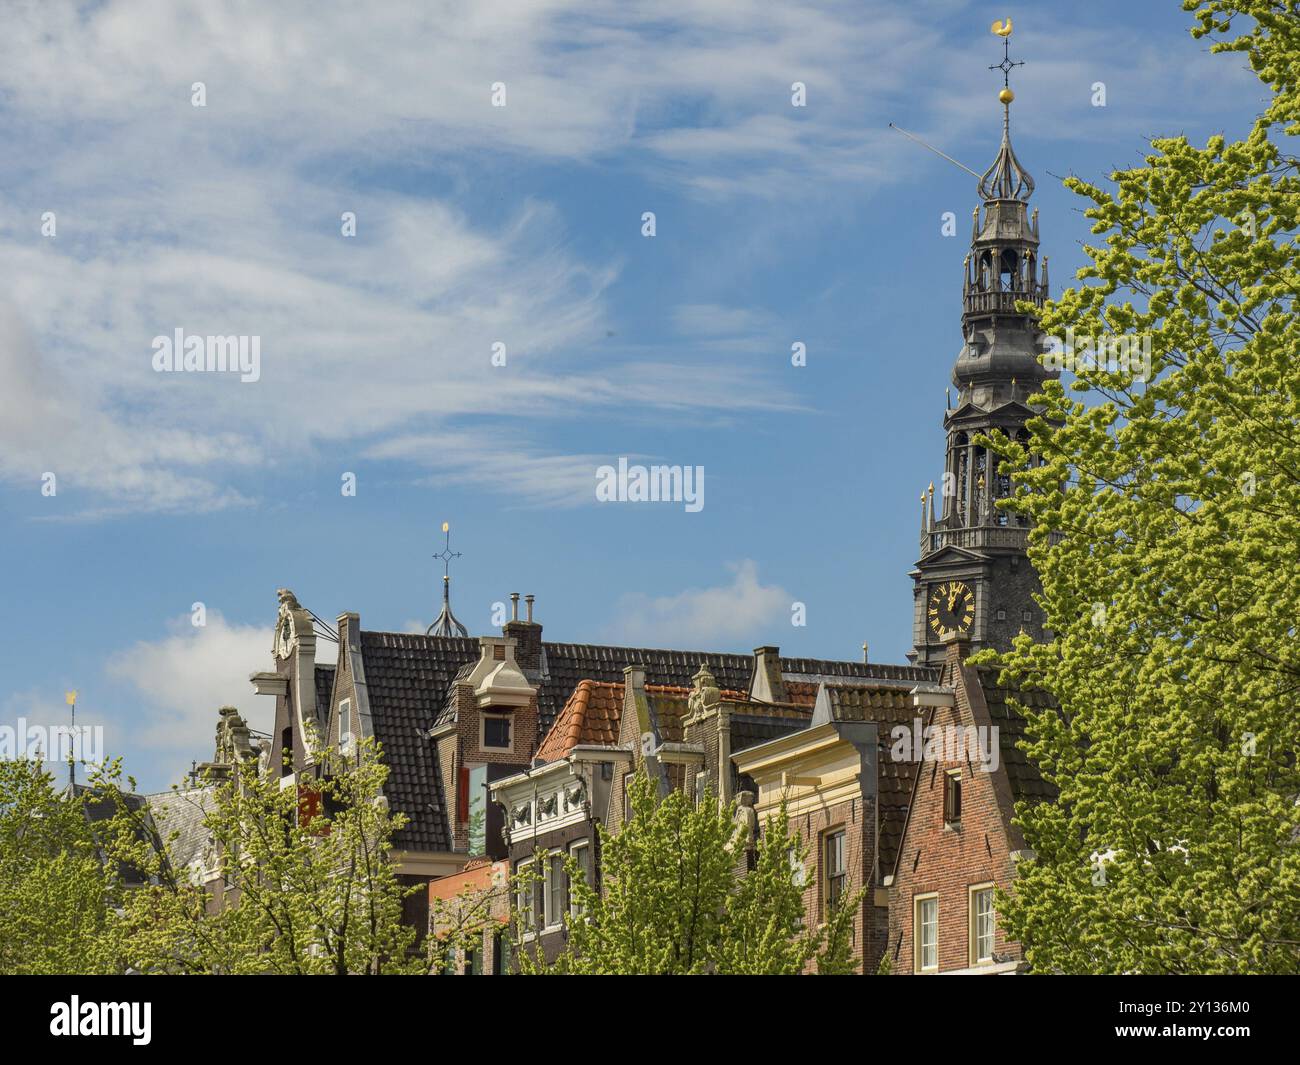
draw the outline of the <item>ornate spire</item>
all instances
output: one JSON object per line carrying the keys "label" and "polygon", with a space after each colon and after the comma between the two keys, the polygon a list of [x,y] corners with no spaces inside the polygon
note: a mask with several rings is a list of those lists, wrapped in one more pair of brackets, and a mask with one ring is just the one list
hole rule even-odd
{"label": "ornate spire", "polygon": [[426,635],[452,637],[450,636],[468,637],[469,633],[465,626],[457,620],[451,610],[449,600],[449,564],[452,559],[461,557],[461,552],[451,552],[449,544],[449,523],[443,522],[442,529],[446,538],[443,551],[435,554],[431,557],[444,561],[442,608],[440,614],[426,631]]}
{"label": "ornate spire", "polygon": [[989,69],[1002,71],[1004,75],[1004,87],[997,96],[1004,107],[1003,135],[999,152],[993,163],[982,175],[978,187],[980,196],[985,200],[1016,200],[1027,201],[1034,189],[1033,179],[1019,162],[1012,148],[1009,135],[1009,108],[1015,97],[1009,85],[1009,72],[1024,62],[1009,60],[1009,40],[1012,30],[1012,20],[1008,19],[993,24],[992,32],[1004,39],[1004,58],[999,64],[991,65]]}

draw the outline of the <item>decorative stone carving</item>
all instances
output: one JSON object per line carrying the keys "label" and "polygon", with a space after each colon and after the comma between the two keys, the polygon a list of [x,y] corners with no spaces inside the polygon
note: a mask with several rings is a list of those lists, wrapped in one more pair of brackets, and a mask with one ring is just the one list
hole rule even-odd
{"label": "decorative stone carving", "polygon": [[717,707],[721,701],[721,694],[714,677],[706,665],[702,664],[693,678],[693,687],[688,699],[688,710],[693,717],[704,714]]}
{"label": "decorative stone carving", "polygon": [[293,632],[293,612],[303,610],[293,591],[282,588],[277,590],[279,607],[273,643],[273,653],[277,658],[284,659],[290,657]]}
{"label": "decorative stone carving", "polygon": [[747,791],[740,791],[737,796],[737,805],[734,817],[736,824],[746,837],[746,847],[752,846],[753,842],[757,837],[758,829],[758,817],[754,806],[755,796],[753,792]]}

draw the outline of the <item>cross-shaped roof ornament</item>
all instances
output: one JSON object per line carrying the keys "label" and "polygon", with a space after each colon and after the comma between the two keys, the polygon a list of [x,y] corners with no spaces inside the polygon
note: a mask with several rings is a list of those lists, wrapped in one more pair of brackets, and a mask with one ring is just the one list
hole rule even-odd
{"label": "cross-shaped roof ornament", "polygon": [[451,552],[449,544],[449,523],[444,521],[442,525],[442,530],[445,535],[445,545],[443,550],[439,553],[435,553],[432,557],[444,562],[444,577],[449,577],[449,564],[452,559],[461,557],[462,553],[458,552]]}
{"label": "cross-shaped roof ornament", "polygon": [[[1010,61],[1009,56],[1009,39],[1013,29],[1012,20],[1009,16],[1008,18],[992,24],[991,32],[996,35],[1002,37],[1004,44],[1004,58],[1000,63],[988,66],[990,70],[1001,70],[1004,75],[1004,92],[1009,95],[1009,72],[1016,67],[1024,65],[1024,61]],[[1003,103],[1009,103],[1011,99],[1003,99]]]}

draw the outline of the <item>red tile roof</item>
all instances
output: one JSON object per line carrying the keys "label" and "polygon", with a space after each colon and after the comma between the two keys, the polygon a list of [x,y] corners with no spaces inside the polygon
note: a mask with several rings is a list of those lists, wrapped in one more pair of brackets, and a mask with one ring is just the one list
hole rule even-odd
{"label": "red tile roof", "polygon": [[819,684],[815,682],[793,681],[786,680],[785,685],[788,700],[792,703],[802,706],[812,707],[815,703]]}
{"label": "red tile roof", "polygon": [[487,861],[478,862],[471,860],[462,872],[431,880],[429,886],[430,899],[452,900],[465,891],[482,891],[492,887],[494,873],[505,875],[508,863]]}
{"label": "red tile roof", "polygon": [[[582,679],[578,683],[539,747],[535,758],[540,761],[553,761],[564,757],[577,745],[613,745],[617,743],[624,697],[624,683]],[[681,740],[681,725],[691,688],[686,686],[646,684],[646,693],[653,698],[655,709],[665,713],[669,720],[660,723],[667,726],[666,740]],[[747,699],[740,691],[722,689],[722,699],[730,701]]]}
{"label": "red tile roof", "polygon": [[581,744],[612,745],[617,742],[623,699],[623,684],[619,682],[607,682],[585,679],[580,680],[539,747],[535,758],[540,761],[553,761],[563,757],[576,746]]}

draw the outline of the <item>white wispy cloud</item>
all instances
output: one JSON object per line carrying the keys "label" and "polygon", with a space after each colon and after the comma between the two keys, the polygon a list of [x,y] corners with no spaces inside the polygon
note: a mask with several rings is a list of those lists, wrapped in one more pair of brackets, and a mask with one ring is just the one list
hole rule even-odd
{"label": "white wispy cloud", "polygon": [[[12,280],[0,302],[0,478],[29,485],[53,471],[83,517],[133,510],[194,512],[248,504],[257,494],[245,481],[278,465],[358,449],[399,457],[417,440],[449,434],[459,417],[566,419],[579,410],[791,410],[785,390],[726,357],[765,348],[757,313],[744,307],[679,309],[678,328],[696,328],[708,366],[645,348],[616,370],[608,363],[609,291],[620,275],[618,261],[586,261],[573,250],[568,220],[525,192],[490,222],[469,217],[455,204],[486,167],[512,174],[539,162],[635,166],[655,182],[704,197],[810,204],[833,182],[861,198],[931,162],[885,125],[898,116],[952,148],[988,139],[989,107],[969,92],[989,58],[955,36],[951,4],[740,0],[505,0],[491,4],[371,5],[359,33],[354,6],[199,0],[108,0],[95,5],[29,4],[8,11],[0,67],[8,150],[0,158],[0,252]],[[1143,46],[1135,63],[1116,59],[1113,38],[1098,29],[1025,39],[1039,57],[1025,72],[1027,124],[1041,130],[1096,77],[1113,80],[1111,118],[1137,129],[1156,103],[1188,89],[1201,67]],[[262,379],[256,384],[150,370],[151,339],[181,327],[188,333],[261,337]],[[536,446],[513,471],[500,455],[464,456],[459,473],[535,501],[569,499],[575,458]],[[501,340],[510,352],[508,368],[490,367],[491,344]],[[806,83],[809,107],[790,107],[792,82]],[[357,237],[340,235],[342,212],[356,212]],[[490,106],[493,83],[506,84],[507,107]],[[193,83],[205,83],[206,107],[190,106]],[[45,211],[57,217],[57,236],[40,235]]]}
{"label": "white wispy cloud", "polygon": [[746,638],[762,636],[783,620],[788,621],[792,599],[788,592],[777,585],[764,585],[759,580],[757,562],[747,559],[728,566],[733,575],[729,583],[711,587],[689,589],[671,595],[655,596],[638,593],[623,595],[618,604],[617,618],[610,626],[616,640],[637,645],[676,648],[696,646],[725,646]]}
{"label": "white wispy cloud", "polygon": [[133,712],[122,726],[136,731],[128,739],[133,748],[154,752],[163,761],[169,755],[185,760],[213,745],[218,708],[227,704],[239,708],[251,727],[266,732],[272,727],[273,699],[253,695],[248,674],[271,667],[271,633],[269,627],[229,623],[219,612],[208,610],[205,626],[193,627],[189,614],[172,620],[164,637],[137,642],[116,652],[105,668],[110,679],[126,682],[134,690],[141,712]]}

